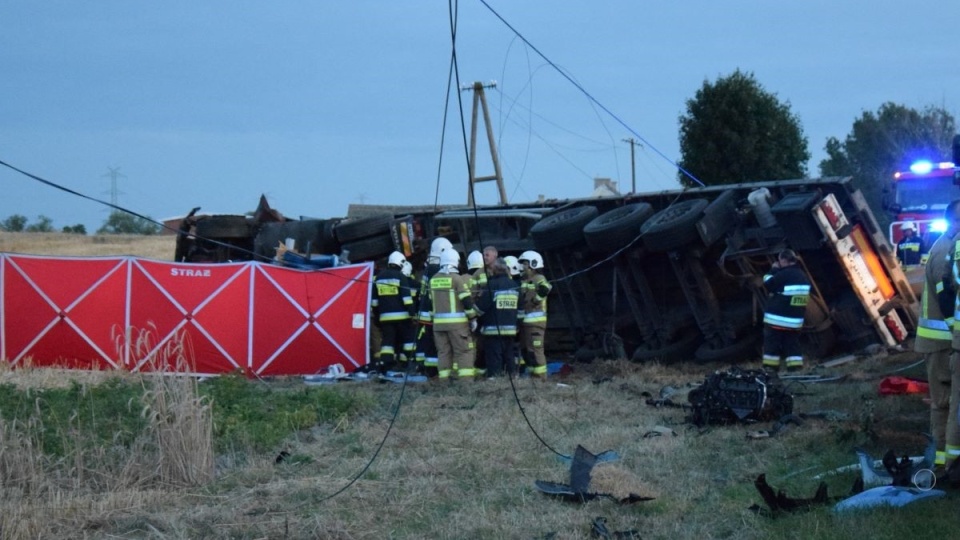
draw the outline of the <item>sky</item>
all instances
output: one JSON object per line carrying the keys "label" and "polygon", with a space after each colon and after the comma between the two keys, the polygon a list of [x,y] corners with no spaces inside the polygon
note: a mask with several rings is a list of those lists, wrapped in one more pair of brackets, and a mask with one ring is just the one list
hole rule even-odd
{"label": "sky", "polygon": [[[468,144],[473,93],[448,91],[452,51],[450,1],[249,1],[7,0],[0,5],[0,160],[63,186],[158,219],[181,215],[197,206],[209,213],[243,213],[254,209],[261,194],[287,217],[342,217],[350,204],[466,204]],[[812,155],[808,173],[816,177],[827,137],[845,138],[857,117],[888,101],[916,108],[938,106],[960,118],[960,77],[954,28],[960,19],[960,1],[758,0],[604,1],[460,0],[456,1],[456,85],[496,82],[485,92],[509,202],[589,196],[595,177],[610,177],[630,192],[634,173],[637,192],[677,189],[675,162],[679,160],[678,119],[699,87],[738,70],[749,72],[799,118]],[[111,209],[53,189],[8,168],[0,166],[0,220],[14,214],[51,217],[56,228],[82,223],[90,233],[100,227]],[[481,119],[476,175],[494,173]],[[479,204],[496,204],[496,187],[490,182],[476,185]],[[624,139],[637,140],[635,168],[631,171],[630,146]]]}

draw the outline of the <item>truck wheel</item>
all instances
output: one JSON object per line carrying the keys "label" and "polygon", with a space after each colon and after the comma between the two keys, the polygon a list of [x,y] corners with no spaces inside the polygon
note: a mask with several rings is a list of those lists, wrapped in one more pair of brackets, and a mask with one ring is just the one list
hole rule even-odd
{"label": "truck wheel", "polygon": [[230,238],[244,238],[251,237],[254,230],[252,220],[248,220],[246,216],[238,215],[215,215],[198,220],[196,226],[196,236],[203,238],[215,239]]}
{"label": "truck wheel", "polygon": [[699,236],[696,225],[703,215],[703,211],[710,203],[704,199],[690,199],[670,206],[659,212],[644,222],[641,228],[644,244],[650,251],[659,252],[671,251],[684,246],[696,240]]}
{"label": "truck wheel", "polygon": [[542,251],[562,248],[576,244],[583,240],[583,229],[585,225],[598,216],[599,212],[595,206],[581,206],[567,209],[547,216],[534,224],[529,231],[537,249]]}
{"label": "truck wheel", "polygon": [[654,212],[652,206],[647,203],[637,203],[623,206],[607,212],[595,218],[584,226],[583,232],[586,243],[591,250],[599,252],[608,252],[617,250],[633,242],[640,234],[640,227]]}
{"label": "truck wheel", "polygon": [[352,263],[373,260],[387,255],[395,249],[392,238],[389,234],[385,234],[348,243],[342,245],[342,249],[348,252],[348,260]]}
{"label": "truck wheel", "polygon": [[758,359],[759,343],[761,334],[757,332],[745,336],[741,339],[731,345],[719,348],[713,348],[709,342],[704,342],[696,351],[694,356],[698,362],[705,363],[717,362],[720,363],[737,363],[747,361],[754,361]]}
{"label": "truck wheel", "polygon": [[666,364],[687,361],[693,358],[694,353],[702,342],[702,337],[698,330],[690,328],[683,333],[679,340],[675,342],[656,349],[648,349],[644,343],[635,349],[631,357],[631,361],[639,363],[655,361]]}
{"label": "truck wheel", "polygon": [[338,223],[334,230],[337,240],[343,244],[361,239],[376,236],[388,232],[393,219],[393,214],[381,214],[362,218],[349,219]]}

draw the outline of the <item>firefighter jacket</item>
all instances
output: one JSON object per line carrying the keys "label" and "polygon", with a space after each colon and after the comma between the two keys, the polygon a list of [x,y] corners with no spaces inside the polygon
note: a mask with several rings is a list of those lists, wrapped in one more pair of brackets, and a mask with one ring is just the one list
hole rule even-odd
{"label": "firefighter jacket", "polygon": [[542,274],[535,273],[530,277],[524,277],[521,286],[521,308],[523,311],[523,324],[529,326],[536,326],[545,328],[547,324],[547,296],[553,287]]}
{"label": "firefighter jacket", "polygon": [[411,275],[412,276],[404,276],[403,286],[408,290],[413,301],[413,305],[419,308],[420,292],[423,285],[415,276]]}
{"label": "firefighter jacket", "polygon": [[764,278],[764,284],[770,297],[768,301],[764,315],[764,324],[783,329],[799,330],[803,327],[806,308],[809,298],[811,287],[810,281],[803,270],[795,264],[781,268],[773,268]]}
{"label": "firefighter jacket", "polygon": [[952,331],[952,348],[955,350],[960,350],[960,318],[960,286],[960,233],[956,233],[951,242],[953,248],[951,253],[952,259],[950,266],[952,270],[950,284],[956,291],[953,296],[954,300],[954,319]]}
{"label": "firefighter jacket", "polygon": [[375,279],[372,294],[371,306],[377,314],[379,322],[390,322],[410,320],[415,312],[413,301],[408,289],[405,285],[406,276],[403,275],[400,269],[389,267],[380,272]]}
{"label": "firefighter jacket", "polygon": [[429,264],[425,269],[421,283],[419,298],[419,305],[417,319],[420,324],[431,324],[431,318],[432,306],[429,291],[430,280],[439,270],[439,264]]}
{"label": "firefighter jacket", "polygon": [[897,247],[897,257],[903,266],[912,266],[921,264],[921,258],[925,250],[921,239],[917,234],[909,238],[905,237],[898,242]]}
{"label": "firefighter jacket", "polygon": [[954,313],[955,292],[952,279],[954,240],[945,233],[931,247],[925,270],[924,286],[921,296],[920,316],[913,350],[921,353],[941,351],[950,348],[951,330],[954,320]]}
{"label": "firefighter jacket", "polygon": [[516,336],[518,332],[517,321],[517,313],[520,300],[520,293],[514,280],[504,274],[492,276],[481,292],[477,302],[477,308],[482,314],[479,319],[482,335],[491,336]]}
{"label": "firefighter jacket", "polygon": [[476,314],[468,283],[468,278],[455,273],[439,272],[429,279],[429,295],[432,308],[431,318],[435,331],[455,327],[459,325],[466,326],[469,320],[475,318]]}
{"label": "firefighter jacket", "polygon": [[476,300],[487,285],[488,279],[485,268],[481,268],[474,271],[469,280],[469,285],[474,299]]}

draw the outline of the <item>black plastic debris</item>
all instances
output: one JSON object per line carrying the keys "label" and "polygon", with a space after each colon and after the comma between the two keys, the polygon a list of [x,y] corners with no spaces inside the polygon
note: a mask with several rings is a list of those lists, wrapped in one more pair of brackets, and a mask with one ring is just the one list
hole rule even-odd
{"label": "black plastic debris", "polygon": [[[635,503],[655,499],[651,497],[644,497],[631,493],[626,497],[621,499],[609,494],[592,492],[590,488],[591,474],[596,464],[603,461],[578,444],[571,463],[570,472],[570,484],[564,484],[539,480],[534,481],[536,488],[543,493],[569,501],[581,503],[601,497],[611,498],[623,504]],[[610,451],[602,453],[609,455]]]}
{"label": "black plastic debris", "polygon": [[591,526],[591,537],[604,540],[640,540],[641,536],[637,530],[633,529],[622,531],[610,531],[606,523],[607,519],[601,516],[594,519]]}

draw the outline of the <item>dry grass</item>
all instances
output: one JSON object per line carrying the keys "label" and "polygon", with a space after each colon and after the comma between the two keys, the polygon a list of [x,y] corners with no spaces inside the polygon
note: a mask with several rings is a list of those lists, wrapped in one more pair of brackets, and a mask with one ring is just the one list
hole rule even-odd
{"label": "dry grass", "polygon": [[[196,379],[173,374],[188,368],[181,340],[174,340],[151,359],[151,372],[137,375],[121,372],[88,372],[32,368],[28,364],[15,370],[4,369],[4,378],[22,388],[40,389],[60,386],[64,380],[86,387],[112,377],[138,378],[144,386],[139,412],[146,420],[146,428],[136,439],[132,447],[92,445],[85,439],[90,436],[74,425],[75,417],[70,419],[64,436],[76,439],[71,455],[56,459],[42,452],[38,434],[45,431],[39,412],[25,419],[9,419],[0,415],[0,539],[31,538],[76,538],[82,536],[98,536],[97,530],[113,522],[117,517],[175,503],[176,494],[179,489],[207,485],[213,480],[213,427],[210,406],[199,394]],[[147,333],[137,341],[136,351],[153,350]],[[141,535],[158,532],[150,526],[140,531]],[[42,396],[38,393],[37,406],[41,406]]]}
{"label": "dry grass", "polygon": [[152,236],[132,235],[81,235],[58,233],[16,233],[0,231],[0,252],[5,252],[42,255],[73,256],[109,256],[128,255],[160,260],[173,260],[176,236],[171,235],[156,235]]}
{"label": "dry grass", "polygon": [[[21,516],[26,535],[67,538],[73,530],[92,537],[219,538],[537,538],[590,539],[590,523],[603,515],[610,530],[638,529],[645,538],[846,538],[856,534],[889,539],[900,522],[917,525],[906,511],[837,518],[826,509],[775,520],[747,511],[748,505],[762,502],[751,484],[758,473],[766,472],[771,484],[793,496],[811,496],[817,484],[812,475],[854,462],[853,445],[862,443],[875,452],[891,447],[914,454],[923,446],[919,432],[926,429],[927,411],[920,396],[877,397],[877,376],[915,359],[910,354],[894,358],[866,360],[842,369],[852,375],[845,383],[796,386],[797,410],[839,409],[850,416],[838,421],[811,420],[772,439],[747,440],[745,431],[769,425],[716,427],[702,430],[685,423],[683,410],[647,407],[645,398],[667,384],[681,389],[704,378],[704,366],[640,366],[621,361],[576,366],[572,376],[547,383],[516,380],[517,401],[508,380],[411,385],[406,389],[395,424],[376,460],[354,484],[335,497],[367,465],[387,431],[401,388],[397,384],[339,383],[333,391],[372,395],[382,406],[374,413],[360,419],[324,424],[294,435],[284,447],[291,455],[278,465],[270,454],[217,456],[217,474],[213,481],[182,474],[176,484],[203,483],[201,488],[173,488],[161,493],[151,484],[117,483],[94,505],[89,494],[50,493],[36,510],[27,502],[7,506],[4,515]],[[535,491],[534,480],[569,482],[569,468],[552,451],[570,455],[579,443],[593,452],[614,449],[622,459],[595,467],[591,487],[621,497],[631,493],[658,498],[650,502],[622,506],[607,498],[573,505]],[[831,495],[846,494],[854,476],[828,477]],[[956,512],[946,512],[955,501],[939,501],[925,506],[943,512],[948,526],[960,526]],[[297,391],[297,379],[268,382],[277,391]],[[678,435],[643,437],[657,425],[671,427]],[[150,414],[162,417],[177,408],[154,402]],[[168,432],[180,454],[199,452]],[[40,512],[52,516],[49,529],[38,525]],[[19,467],[38,467],[26,460]]]}

